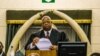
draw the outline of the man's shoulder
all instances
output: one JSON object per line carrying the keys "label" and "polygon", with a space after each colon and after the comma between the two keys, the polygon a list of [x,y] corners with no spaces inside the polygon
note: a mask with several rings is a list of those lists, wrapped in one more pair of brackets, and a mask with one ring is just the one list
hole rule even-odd
{"label": "man's shoulder", "polygon": [[53,27],[52,31],[59,32],[60,34],[61,31],[57,29],[54,29]]}

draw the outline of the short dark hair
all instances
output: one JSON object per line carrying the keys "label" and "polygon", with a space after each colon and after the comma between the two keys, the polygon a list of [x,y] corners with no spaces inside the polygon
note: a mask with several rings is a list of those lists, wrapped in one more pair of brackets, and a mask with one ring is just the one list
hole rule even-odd
{"label": "short dark hair", "polygon": [[91,56],[100,56],[100,53],[94,52],[96,53],[92,53]]}
{"label": "short dark hair", "polygon": [[1,46],[4,47],[1,41],[0,42]]}

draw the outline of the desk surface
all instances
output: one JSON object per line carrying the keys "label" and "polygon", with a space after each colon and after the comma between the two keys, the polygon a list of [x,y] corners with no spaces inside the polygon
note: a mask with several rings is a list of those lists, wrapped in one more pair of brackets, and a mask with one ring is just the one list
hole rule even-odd
{"label": "desk surface", "polygon": [[26,49],[25,54],[27,56],[32,53],[36,53],[40,55],[41,56],[57,56],[57,54],[56,50],[27,50]]}

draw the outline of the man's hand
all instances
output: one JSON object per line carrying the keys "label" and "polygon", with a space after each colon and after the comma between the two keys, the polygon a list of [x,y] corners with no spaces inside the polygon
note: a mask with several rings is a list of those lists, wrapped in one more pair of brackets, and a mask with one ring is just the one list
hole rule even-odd
{"label": "man's hand", "polygon": [[58,46],[56,45],[52,45],[51,47],[50,45],[50,50],[58,50]]}
{"label": "man's hand", "polygon": [[34,45],[39,42],[40,37],[39,39],[39,37],[35,37],[32,42],[33,46]]}

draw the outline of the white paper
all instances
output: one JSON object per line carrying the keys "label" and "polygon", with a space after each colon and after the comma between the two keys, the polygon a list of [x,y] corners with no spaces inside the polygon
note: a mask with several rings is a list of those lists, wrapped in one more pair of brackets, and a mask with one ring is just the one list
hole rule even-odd
{"label": "white paper", "polygon": [[45,38],[41,38],[37,44],[36,45],[39,49],[40,50],[49,50],[50,46],[52,46],[52,45],[49,39]]}

